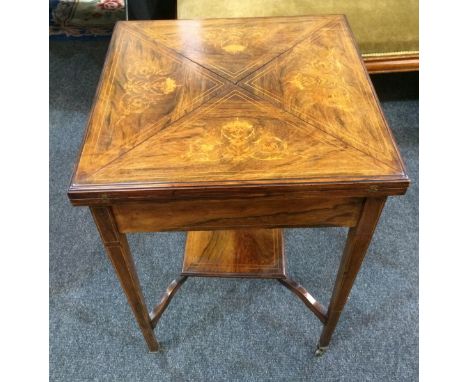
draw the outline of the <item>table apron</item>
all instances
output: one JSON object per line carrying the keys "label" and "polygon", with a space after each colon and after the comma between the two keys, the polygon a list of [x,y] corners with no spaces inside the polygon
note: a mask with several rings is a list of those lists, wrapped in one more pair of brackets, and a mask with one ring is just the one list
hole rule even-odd
{"label": "table apron", "polygon": [[357,224],[363,204],[364,198],[330,198],[316,197],[296,198],[276,197],[258,197],[237,199],[181,200],[162,202],[134,202],[114,204],[112,207],[119,231],[123,233],[142,232],[208,230],[250,228],[277,228],[325,226],[339,226],[352,227]]}

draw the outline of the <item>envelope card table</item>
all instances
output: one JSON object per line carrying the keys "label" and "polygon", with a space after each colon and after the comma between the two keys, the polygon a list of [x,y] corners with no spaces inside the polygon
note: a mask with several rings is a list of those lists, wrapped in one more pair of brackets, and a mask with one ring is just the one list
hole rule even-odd
{"label": "envelope card table", "polygon": [[[299,296],[324,325],[316,354],[321,354],[328,345],[364,257],[387,197],[404,194],[409,184],[403,162],[343,15],[302,17],[118,22],[113,34],[82,147],[68,193],[72,204],[90,208],[107,253],[116,272],[150,351],[157,351],[159,346],[154,333],[155,326],[177,290],[189,276],[275,278]],[[330,302],[325,308],[300,285],[288,277],[285,268],[282,228],[314,226],[349,226],[349,233]],[[188,230],[182,271],[153,310],[148,312],[125,233]]]}

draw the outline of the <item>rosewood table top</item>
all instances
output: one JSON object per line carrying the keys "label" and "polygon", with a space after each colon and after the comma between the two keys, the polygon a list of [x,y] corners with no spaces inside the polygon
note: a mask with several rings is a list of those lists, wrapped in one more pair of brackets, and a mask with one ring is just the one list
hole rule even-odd
{"label": "rosewood table top", "polygon": [[119,22],[115,29],[90,117],[84,143],[69,191],[69,197],[74,204],[91,205],[109,201],[170,198],[207,195],[211,192],[229,197],[247,192],[308,192],[347,195],[392,195],[404,193],[409,183],[400,155],[383,114],[345,18],[336,14],[329,16],[236,19]]}

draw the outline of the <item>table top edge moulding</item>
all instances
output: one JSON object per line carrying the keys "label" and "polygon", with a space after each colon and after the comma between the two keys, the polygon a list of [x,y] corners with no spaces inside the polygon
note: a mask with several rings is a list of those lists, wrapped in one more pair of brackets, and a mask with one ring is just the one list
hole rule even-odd
{"label": "table top edge moulding", "polygon": [[[118,22],[112,38],[90,115],[85,136],[68,192],[71,202],[76,205],[95,205],[126,201],[218,197],[232,198],[255,193],[268,195],[278,193],[357,196],[402,195],[410,184],[404,165],[344,15],[263,18]],[[217,58],[221,53],[234,61],[231,66],[219,63]],[[270,29],[269,38],[262,38],[266,25]],[[149,103],[142,99],[142,94],[151,94]],[[290,77],[280,77],[290,69]],[[282,93],[276,83],[288,90]],[[313,65],[299,66],[312,60]]]}

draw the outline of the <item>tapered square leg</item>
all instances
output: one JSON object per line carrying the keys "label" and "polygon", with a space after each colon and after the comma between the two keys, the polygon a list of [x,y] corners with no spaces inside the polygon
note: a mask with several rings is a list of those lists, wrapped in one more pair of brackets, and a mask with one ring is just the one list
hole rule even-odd
{"label": "tapered square leg", "polygon": [[127,240],[125,235],[119,232],[112,211],[111,207],[92,207],[90,208],[108,256],[112,263],[118,276],[119,280],[145,339],[148,347],[151,352],[155,352],[159,349],[159,345],[154,334],[149,314],[143,296],[139,280]]}
{"label": "tapered square leg", "polygon": [[321,355],[328,346],[343,309],[347,301],[350,292],[366,253],[386,200],[383,196],[382,198],[367,198],[363,205],[361,215],[356,226],[350,229],[348,235],[346,245],[342,256],[341,261],[327,313],[327,318],[321,334],[316,355]]}

